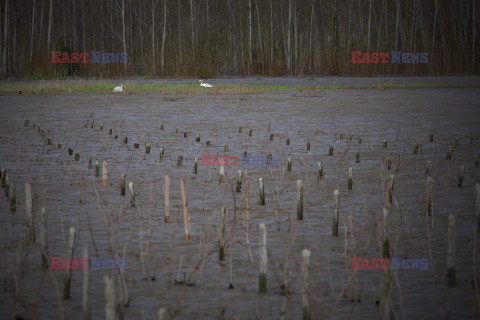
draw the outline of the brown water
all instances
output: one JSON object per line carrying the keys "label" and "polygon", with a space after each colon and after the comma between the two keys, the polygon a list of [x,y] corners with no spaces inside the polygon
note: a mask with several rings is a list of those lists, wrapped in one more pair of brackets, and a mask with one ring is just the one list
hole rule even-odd
{"label": "brown water", "polygon": [[[120,257],[125,248],[128,268],[124,269],[129,306],[124,308],[124,319],[156,319],[156,308],[173,308],[178,319],[249,318],[279,319],[283,303],[287,319],[298,319],[301,315],[301,249],[311,249],[309,273],[312,319],[371,319],[379,316],[377,303],[382,270],[351,270],[350,257],[381,258],[379,213],[386,203],[383,189],[390,173],[385,167],[387,157],[392,160],[392,173],[396,174],[389,232],[393,257],[428,259],[428,270],[397,270],[391,295],[397,318],[474,318],[473,253],[475,231],[475,182],[479,180],[480,169],[474,168],[474,156],[480,154],[480,89],[344,90],[243,96],[106,94],[106,95],[8,96],[0,99],[0,162],[17,186],[18,209],[16,214],[9,213],[6,199],[0,201],[0,277],[4,285],[22,263],[17,260],[18,245],[25,218],[24,197],[25,181],[33,184],[34,212],[38,218],[43,202],[48,210],[48,244],[51,256],[67,258],[68,229],[73,226],[78,231],[74,257],[80,258],[83,244],[90,244],[91,255],[110,259],[117,247]],[[4,319],[21,313],[25,318],[60,319],[62,313],[58,299],[61,300],[65,270],[50,270],[42,273],[39,242],[28,252],[17,301],[11,287],[0,291],[0,313]],[[219,183],[219,167],[198,166],[198,175],[193,174],[193,161],[205,153],[224,155],[224,145],[230,145],[228,155],[241,156],[245,150],[252,156],[270,153],[279,159],[280,166],[226,167],[226,182]],[[118,271],[92,270],[91,292],[93,318],[104,318],[104,274],[116,275],[117,304],[120,301],[120,278]],[[456,214],[456,286],[446,286],[446,239],[448,214]],[[258,294],[258,223],[265,222],[267,227],[268,261],[268,293]],[[82,270],[73,270],[71,300],[60,301],[66,319],[79,319],[82,312]],[[423,202],[425,201],[425,161],[432,160],[434,166],[434,218],[427,229]],[[218,264],[218,231],[222,204],[229,209],[227,236],[230,237],[226,265]],[[191,241],[186,241],[179,178],[185,176],[191,226]],[[171,223],[164,224],[163,183],[165,174],[171,177]],[[340,189],[340,237],[332,237],[333,190]],[[120,174],[134,183],[137,207],[131,208],[129,198],[120,196]],[[304,221],[296,220],[296,180],[304,180]],[[265,178],[266,206],[258,205],[258,178]],[[247,171],[241,193],[234,193],[238,168]],[[100,163],[100,178],[87,168],[89,157]],[[108,161],[108,185],[102,186],[101,162]],[[465,166],[466,176],[460,189],[456,185],[460,166]],[[52,139],[52,146],[32,127],[33,121]],[[280,288],[287,270],[289,295],[283,296]],[[347,190],[348,168],[353,167],[353,191]],[[324,170],[323,180],[316,180],[317,163],[322,160]],[[189,287],[173,284],[179,272],[179,279],[195,284]],[[71,148],[81,156],[78,162],[66,151]],[[286,172],[286,159],[292,157],[292,172]],[[145,154],[145,143],[152,145],[151,154]],[[355,152],[360,151],[361,163],[355,163]],[[183,155],[183,166],[176,166],[178,156]],[[413,155],[414,144],[419,144],[419,155]],[[448,149],[452,149],[452,160],[445,160]],[[165,148],[165,158],[159,156],[161,146]],[[154,274],[156,281],[141,280]],[[327,155],[330,146],[334,147],[334,156]],[[201,135],[201,143],[195,142],[196,135]],[[429,142],[429,135],[434,134],[434,142]]]}

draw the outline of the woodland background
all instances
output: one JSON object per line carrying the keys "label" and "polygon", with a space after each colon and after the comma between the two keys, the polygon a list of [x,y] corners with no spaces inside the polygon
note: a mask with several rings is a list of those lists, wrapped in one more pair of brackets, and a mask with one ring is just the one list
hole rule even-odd
{"label": "woodland background", "polygon": [[[291,75],[429,75],[478,73],[478,26],[479,0],[354,0],[350,1],[332,0],[81,0],[0,0],[0,77],[40,78],[141,76],[146,77],[180,77],[199,76],[205,78],[229,75],[259,75],[268,76]],[[54,49],[64,52],[128,52],[128,64],[51,64],[51,53]],[[351,64],[351,50],[373,53],[397,51],[418,53],[428,52],[429,62],[425,64]]]}

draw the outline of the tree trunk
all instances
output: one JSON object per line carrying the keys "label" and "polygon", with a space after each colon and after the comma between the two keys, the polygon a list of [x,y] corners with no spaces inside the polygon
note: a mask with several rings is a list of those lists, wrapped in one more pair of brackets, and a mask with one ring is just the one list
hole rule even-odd
{"label": "tree trunk", "polygon": [[[77,50],[76,46],[77,42],[76,33],[76,13],[75,4],[76,4],[75,0],[72,0],[72,21],[73,45],[73,49],[75,53]],[[43,0],[42,1],[42,9],[43,7]],[[112,21],[112,25],[113,27],[113,23]]]}
{"label": "tree trunk", "polygon": [[294,60],[293,68],[295,73],[298,74],[298,69],[297,71],[298,65],[298,27],[296,5],[296,0],[292,0],[294,1],[293,15],[294,25]]}
{"label": "tree trunk", "polygon": [[190,0],[191,21],[191,41],[192,51],[193,67],[193,71],[195,75],[196,73],[196,67],[195,48],[195,36],[194,21],[194,17],[193,0]]}
{"label": "tree trunk", "polygon": [[[383,23],[383,11],[385,2],[383,0],[382,2],[382,7],[380,17],[380,24],[378,30],[377,39],[377,43],[376,48],[377,52],[380,51],[380,47],[381,31]],[[387,24],[385,20],[385,28],[387,28]]]}
{"label": "tree trunk", "polygon": [[[53,13],[53,0],[50,0],[49,9],[49,19],[48,26],[47,43],[47,52],[50,53],[51,35],[51,29]],[[7,1],[9,0],[5,0]]]}
{"label": "tree trunk", "polygon": [[252,9],[251,0],[249,0],[249,18],[248,22],[249,28],[249,40],[248,47],[249,55],[249,59],[248,74],[250,74],[252,70],[252,66],[253,62],[252,57]]}
{"label": "tree trunk", "polygon": [[152,0],[151,5],[152,20],[151,35],[152,55],[152,71],[154,76],[156,75],[155,56],[155,16],[156,0]]}
{"label": "tree trunk", "polygon": [[181,74],[182,72],[182,49],[181,30],[181,24],[180,15],[181,7],[180,0],[177,0],[177,10],[178,36],[178,50],[179,56],[178,61],[178,73]]}
{"label": "tree trunk", "polygon": [[3,50],[3,66],[2,70],[3,76],[7,76],[8,75],[7,64],[8,66],[7,59],[7,54],[8,34],[8,0],[5,0],[4,13],[4,23]]}
{"label": "tree trunk", "polygon": [[287,37],[287,57],[286,55],[287,63],[287,73],[290,74],[291,74],[291,32],[292,16],[291,18],[292,10],[292,0],[289,0],[288,22]]}
{"label": "tree trunk", "polygon": [[82,32],[83,48],[83,52],[86,52],[86,34],[85,9],[85,0],[82,0]]}
{"label": "tree trunk", "polygon": [[257,55],[260,62],[261,67],[260,71],[263,75],[264,68],[263,53],[263,49],[261,32],[261,28],[259,12],[258,4],[258,0],[255,1],[255,2],[257,17],[258,36],[259,42],[259,51],[258,55]]}
{"label": "tree trunk", "polygon": [[[314,3],[315,2],[311,1],[311,8],[310,19],[309,46],[309,71],[311,74],[312,70],[312,65],[314,53],[312,49],[313,32],[313,28],[314,10]],[[349,30],[348,34],[350,35],[350,18],[349,21]]]}
{"label": "tree trunk", "polygon": [[140,1],[139,4],[138,23],[138,28],[140,43],[139,42],[140,50],[140,57],[142,64],[142,70],[145,65],[144,62],[144,35],[142,26],[143,20],[143,14],[142,5],[142,1]]}
{"label": "tree trunk", "polygon": [[35,13],[36,5],[35,0],[33,0],[33,10],[32,15],[31,30],[30,49],[30,55],[29,53],[30,60],[32,60],[33,54],[34,39],[35,27]]}
{"label": "tree trunk", "polygon": [[274,59],[274,55],[273,28],[273,0],[270,0],[270,76],[272,76],[272,68]]}
{"label": "tree trunk", "polygon": [[[125,19],[125,0],[122,0],[122,6],[121,10],[122,20],[122,33],[123,51],[125,53],[127,53],[126,38]],[[125,63],[124,66],[124,71],[126,77],[127,71],[127,63]]]}
{"label": "tree trunk", "polygon": [[476,58],[475,52],[476,44],[476,29],[477,29],[476,25],[477,23],[475,15],[475,0],[472,0],[472,67],[471,72],[473,73],[475,72]]}
{"label": "tree trunk", "polygon": [[367,52],[370,53],[370,49],[371,33],[371,28],[372,10],[372,0],[370,0],[369,3],[369,8],[368,23],[368,27],[367,44]]}
{"label": "tree trunk", "polygon": [[206,12],[207,28],[207,33],[210,26],[209,10],[209,0],[206,0]]}
{"label": "tree trunk", "polygon": [[164,66],[165,59],[164,54],[165,45],[166,33],[166,27],[167,9],[166,0],[164,0],[164,5],[163,30],[162,42],[161,55],[161,61],[162,75],[166,74],[165,73]]}
{"label": "tree trunk", "polygon": [[236,18],[234,4],[229,0],[228,2],[232,18],[233,28],[233,44],[234,64],[234,73],[238,73],[238,58],[237,49],[238,51],[237,44],[237,33]]}
{"label": "tree trunk", "polygon": [[396,19],[395,36],[395,51],[399,50],[398,49],[398,45],[399,29],[400,11],[400,0],[397,0],[396,3]]}
{"label": "tree trunk", "polygon": [[[37,43],[43,44],[43,34],[44,34],[43,30],[43,26],[44,10],[44,4],[45,0],[42,0],[41,4],[40,21],[40,26],[38,36],[39,36],[37,39]],[[73,1],[75,0],[71,0]]]}

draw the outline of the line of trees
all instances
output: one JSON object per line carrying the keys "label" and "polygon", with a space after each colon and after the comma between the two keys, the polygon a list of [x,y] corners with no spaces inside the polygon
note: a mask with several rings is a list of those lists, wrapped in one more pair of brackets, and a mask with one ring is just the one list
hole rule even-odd
{"label": "line of trees", "polygon": [[[143,75],[166,77],[194,76],[209,77],[228,75],[374,75],[382,74],[405,75],[464,73],[477,73],[479,68],[476,62],[478,53],[478,0],[350,0],[95,0],[0,0],[0,24],[1,56],[0,73],[1,77],[22,76],[61,77],[70,75],[85,76],[110,76]],[[397,51],[417,53],[427,52],[429,59],[427,64],[351,64],[351,50],[373,53]],[[92,64],[51,64],[51,54],[53,50],[65,52],[128,52],[128,63]]]}

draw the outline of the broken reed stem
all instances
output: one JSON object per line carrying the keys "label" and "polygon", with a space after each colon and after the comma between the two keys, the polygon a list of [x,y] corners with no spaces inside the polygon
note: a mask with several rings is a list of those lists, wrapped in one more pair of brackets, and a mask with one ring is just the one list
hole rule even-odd
{"label": "broken reed stem", "polygon": [[194,163],[194,174],[197,174],[198,168],[198,158],[195,158]]}
{"label": "broken reed stem", "polygon": [[390,175],[389,183],[387,193],[387,203],[388,207],[390,207],[392,203],[393,197],[394,179],[394,175]]}
{"label": "broken reed stem", "polygon": [[426,216],[432,216],[433,214],[433,197],[432,193],[433,181],[431,177],[429,175],[426,180],[426,195],[425,212]]}
{"label": "broken reed stem", "polygon": [[477,225],[477,229],[479,233],[480,231],[480,184],[478,183],[477,182],[475,186],[476,192],[476,211]]}
{"label": "broken reed stem", "polygon": [[107,161],[103,161],[103,186],[106,186],[107,180]]}
{"label": "broken reed stem", "polygon": [[243,170],[238,170],[238,177],[236,187],[236,192],[239,193],[241,192],[242,186],[243,174]]}
{"label": "broken reed stem", "polygon": [[222,165],[220,166],[219,173],[219,181],[220,183],[224,181],[224,172],[223,159],[222,161]]}
{"label": "broken reed stem", "polygon": [[[91,315],[91,308],[89,295],[90,287],[90,267],[88,264],[87,268],[83,269],[83,285],[82,289],[83,303],[83,320],[89,320],[92,318]],[[83,245],[83,249],[82,258],[86,261],[90,261],[89,246],[87,243]]]}
{"label": "broken reed stem", "polygon": [[452,156],[452,152],[451,148],[450,148],[447,153],[447,158],[445,159],[450,160],[451,160]]}
{"label": "broken reed stem", "polygon": [[333,156],[333,147],[329,147],[329,155],[332,156]]}
{"label": "broken reed stem", "polygon": [[303,184],[302,180],[297,180],[297,220],[303,220]]}
{"label": "broken reed stem", "polygon": [[177,162],[177,166],[182,166],[183,164],[183,156],[178,156]]}
{"label": "broken reed stem", "polygon": [[360,154],[357,150],[356,155],[356,163],[360,163]]}
{"label": "broken reed stem", "polygon": [[25,187],[25,198],[26,208],[28,236],[30,241],[32,245],[34,245],[36,240],[35,231],[34,220],[32,208],[32,197],[31,184],[26,182]]}
{"label": "broken reed stem", "polygon": [[146,151],[145,152],[146,154],[150,154],[151,149],[151,145],[149,144],[147,144],[146,147]]}
{"label": "broken reed stem", "polygon": [[46,208],[42,206],[41,210],[40,221],[41,221],[40,226],[40,231],[41,251],[42,269],[46,271],[49,267],[48,253],[47,232],[47,213]]}
{"label": "broken reed stem", "polygon": [[226,232],[227,218],[228,214],[228,210],[226,206],[222,206],[222,218],[220,227],[219,232],[219,262],[222,264],[226,263],[225,262],[225,250]]}
{"label": "broken reed stem", "polygon": [[338,236],[338,231],[339,213],[339,190],[334,190],[334,201],[335,205],[334,212],[334,216],[332,228],[332,236]]}
{"label": "broken reed stem", "polygon": [[5,179],[5,197],[8,199],[10,199],[9,193],[10,185],[10,180],[9,176],[6,176]]}
{"label": "broken reed stem", "polygon": [[259,205],[265,205],[265,200],[264,185],[263,178],[259,178],[259,188],[260,192],[259,197]]}
{"label": "broken reed stem", "polygon": [[427,177],[431,176],[432,172],[432,164],[431,160],[427,160],[426,166],[425,169],[425,177]]}
{"label": "broken reed stem", "polygon": [[171,318],[170,313],[168,309],[164,307],[157,309],[157,320],[171,320]]}
{"label": "broken reed stem", "polygon": [[161,148],[160,151],[160,155],[159,156],[160,160],[163,160],[164,154],[164,148]]}
{"label": "broken reed stem", "polygon": [[286,140],[286,145],[289,146],[290,144],[290,140],[288,137]]}
{"label": "broken reed stem", "polygon": [[121,176],[121,196],[125,196],[126,180],[126,176],[127,175],[123,174]]}
{"label": "broken reed stem", "polygon": [[115,295],[115,291],[114,280],[113,276],[104,276],[105,292],[105,319],[108,320],[114,320],[116,319],[116,315],[115,308],[116,310]]}
{"label": "broken reed stem", "polygon": [[386,150],[387,146],[387,140],[383,140],[383,148],[385,148]]}
{"label": "broken reed stem", "polygon": [[165,208],[164,217],[164,221],[165,223],[169,223],[169,215],[170,217],[169,210],[169,203],[170,177],[167,175],[166,174],[164,181],[164,202]]}
{"label": "broken reed stem", "polygon": [[455,214],[449,214],[448,219],[448,233],[447,256],[447,285],[455,285],[455,237],[456,231]]}
{"label": "broken reed stem", "polygon": [[310,144],[311,143],[307,142],[307,151],[311,150],[310,149]]}
{"label": "broken reed stem", "polygon": [[390,259],[390,250],[388,234],[388,227],[389,211],[387,208],[383,208],[383,251],[382,258]]}
{"label": "broken reed stem", "polygon": [[97,160],[95,163],[95,176],[98,177],[99,175],[99,164]]}
{"label": "broken reed stem", "polygon": [[135,196],[134,191],[133,182],[129,182],[128,186],[130,195],[131,205],[133,207],[135,207]]}
{"label": "broken reed stem", "polygon": [[268,268],[267,259],[267,255],[266,232],[266,227],[264,223],[260,223],[259,228],[260,233],[259,242],[259,258],[260,262],[259,267],[259,292],[264,294],[267,290],[267,266]]}
{"label": "broken reed stem", "polygon": [[476,156],[474,158],[474,166],[475,168],[479,168],[479,158],[480,157]]}
{"label": "broken reed stem", "polygon": [[11,213],[16,212],[16,187],[14,182],[12,181],[11,180],[9,187],[9,193],[10,207],[10,211],[13,212]]}
{"label": "broken reed stem", "polygon": [[92,158],[89,158],[88,163],[88,169],[92,169]]}
{"label": "broken reed stem", "polygon": [[188,204],[186,194],[185,178],[184,180],[183,176],[180,180],[180,185],[181,189],[183,206],[184,218],[185,231],[186,235],[186,241],[190,240],[190,217],[188,211]]}
{"label": "broken reed stem", "polygon": [[349,169],[348,187],[348,190],[352,190],[353,182],[353,170],[351,166]]}
{"label": "broken reed stem", "polygon": [[380,318],[383,320],[389,320],[392,316],[392,312],[390,308],[390,295],[393,282],[393,275],[391,269],[382,269],[382,274],[380,286],[380,296],[379,300],[380,310]]}
{"label": "broken reed stem", "polygon": [[290,157],[288,158],[287,167],[287,171],[291,171],[292,165],[292,158]]}
{"label": "broken reed stem", "polygon": [[2,188],[5,188],[6,176],[6,170],[5,168],[1,168],[0,172],[1,184]]}
{"label": "broken reed stem", "polygon": [[310,320],[311,318],[310,310],[309,295],[309,272],[308,274],[310,255],[310,250],[306,249],[301,251],[302,259],[301,267],[302,279],[302,320]]}
{"label": "broken reed stem", "polygon": [[461,188],[462,187],[463,179],[464,179],[465,167],[463,166],[461,166],[457,184],[458,188]]}
{"label": "broken reed stem", "polygon": [[[63,298],[63,300],[69,300],[70,298],[70,293],[71,275],[71,271],[70,267],[67,267],[66,271],[66,275],[64,283]],[[75,232],[75,228],[71,227],[69,231],[70,235],[68,245],[68,260],[69,266],[71,265],[73,254],[74,248]]]}
{"label": "broken reed stem", "polygon": [[323,171],[322,162],[318,162],[317,178],[319,180],[323,178]]}
{"label": "broken reed stem", "polygon": [[476,183],[475,182],[476,199],[475,204],[475,208],[477,215],[477,229],[479,233],[480,231],[480,184]]}

